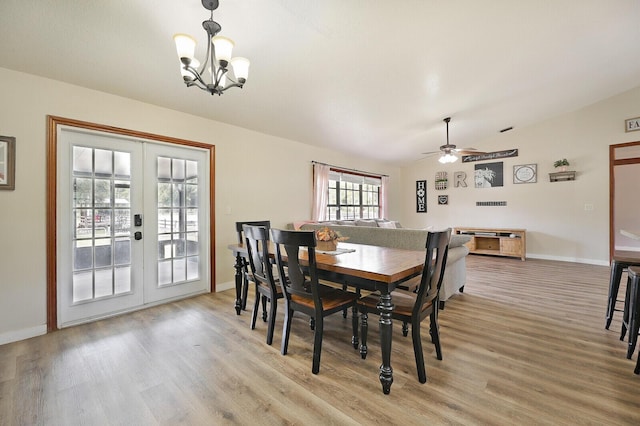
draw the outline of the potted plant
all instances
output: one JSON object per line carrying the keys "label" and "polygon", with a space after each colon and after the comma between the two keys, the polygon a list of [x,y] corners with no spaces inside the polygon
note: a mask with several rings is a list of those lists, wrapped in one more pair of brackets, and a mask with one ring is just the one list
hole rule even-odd
{"label": "potted plant", "polygon": [[337,242],[347,240],[349,237],[341,237],[339,233],[328,227],[324,227],[315,231],[317,243],[316,248],[322,251],[335,251],[337,248]]}
{"label": "potted plant", "polygon": [[567,171],[567,166],[571,165],[570,164],[566,158],[563,158],[563,159],[555,161],[554,163],[554,167],[558,169],[559,169],[560,172],[564,172]]}

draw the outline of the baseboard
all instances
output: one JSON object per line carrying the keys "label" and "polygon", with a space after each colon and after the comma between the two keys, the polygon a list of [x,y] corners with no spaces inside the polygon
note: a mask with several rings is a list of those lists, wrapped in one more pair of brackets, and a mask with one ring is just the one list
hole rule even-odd
{"label": "baseboard", "polygon": [[216,292],[219,292],[231,289],[235,289],[235,280],[231,281],[223,283],[217,283],[216,286]]}
{"label": "baseboard", "polygon": [[41,325],[25,329],[17,330],[4,333],[0,334],[0,345],[6,344],[46,334],[47,332],[47,328],[46,324]]}
{"label": "baseboard", "polygon": [[555,256],[544,255],[527,253],[526,256],[528,258],[545,260],[549,260],[567,262],[579,263],[596,265],[603,266],[609,266],[609,261],[607,260],[592,259]]}

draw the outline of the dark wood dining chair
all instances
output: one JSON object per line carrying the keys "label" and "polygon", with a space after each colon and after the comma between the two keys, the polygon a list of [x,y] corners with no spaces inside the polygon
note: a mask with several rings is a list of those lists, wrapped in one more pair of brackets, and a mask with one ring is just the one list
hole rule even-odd
{"label": "dark wood dining chair", "polygon": [[[238,244],[245,244],[245,239],[243,233],[243,226],[246,225],[258,226],[262,226],[267,228],[267,236],[269,236],[270,223],[269,219],[265,221],[247,221],[235,222],[236,226],[237,240]],[[249,283],[248,282],[249,271],[248,270],[249,263],[248,262],[248,258],[243,258],[243,282],[241,296],[241,309],[246,310]]]}
{"label": "dark wood dining chair", "polygon": [[[256,298],[252,312],[251,329],[255,329],[256,322],[261,301],[262,301],[263,321],[267,322],[267,331],[266,344],[272,345],[277,309],[277,300],[283,297],[282,290],[273,274],[273,265],[270,257],[269,248],[269,232],[267,228],[263,226],[258,226],[244,225],[243,230],[247,247],[250,272],[250,276],[255,284]],[[267,303],[269,307],[267,311]]]}
{"label": "dark wood dining chair", "polygon": [[608,330],[612,321],[614,312],[623,310],[616,307],[618,301],[618,294],[623,272],[627,270],[631,266],[640,266],[640,253],[631,251],[623,251],[615,250],[613,256],[612,255],[611,264],[609,289],[605,328]]}
{"label": "dark wood dining chair", "polygon": [[[355,305],[358,295],[338,288],[320,285],[317,270],[315,249],[316,245],[316,239],[314,231],[290,231],[271,229],[272,240],[275,245],[275,253],[277,268],[281,278],[280,283],[285,298],[285,314],[281,350],[282,355],[287,355],[292,319],[295,311],[299,311],[315,319],[312,373],[318,374],[320,367],[320,361],[325,317]],[[354,336],[357,336],[358,328],[357,314],[353,316],[352,323]],[[300,261],[301,249],[305,249],[307,256],[307,261]]]}
{"label": "dark wood dining chair", "polygon": [[[439,336],[438,317],[438,296],[444,273],[448,251],[451,229],[438,232],[429,232],[426,241],[426,255],[423,270],[417,292],[398,290],[392,292],[392,302],[394,306],[392,313],[392,318],[403,322],[403,335],[406,324],[410,324],[417,370],[419,381],[424,384],[427,380],[424,362],[420,330],[421,323],[426,317],[430,317],[430,335],[436,350],[437,359],[442,361],[442,354]],[[361,342],[360,351],[362,358],[366,358],[367,351],[368,313],[378,313],[377,306],[379,302],[379,297],[373,294],[357,300],[357,308],[361,315]]]}

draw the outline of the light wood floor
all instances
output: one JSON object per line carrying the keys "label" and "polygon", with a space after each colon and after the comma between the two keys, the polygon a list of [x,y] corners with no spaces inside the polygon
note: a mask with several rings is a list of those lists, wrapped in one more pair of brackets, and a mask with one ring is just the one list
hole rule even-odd
{"label": "light wood floor", "polygon": [[640,424],[640,376],[632,374],[636,362],[625,358],[626,342],[619,341],[620,313],[615,317],[610,331],[603,330],[609,271],[607,267],[545,261],[468,256],[468,279],[465,292],[450,299],[440,317],[443,361],[437,360],[425,326],[423,330],[428,383],[418,383],[410,338],[403,338],[398,323],[394,327],[393,355],[394,381],[390,395],[383,395],[377,376],[380,359],[377,327],[371,327],[368,358],[363,361],[350,344],[351,322],[337,314],[326,321],[320,375],[311,375],[312,334],[303,315],[294,320],[288,356],[279,354],[282,318],[280,309],[273,347],[265,345],[265,323],[259,322],[256,330],[249,329],[250,311],[236,317],[233,307],[234,291],[201,296],[7,345],[0,346],[0,425],[20,425],[289,424],[383,424],[598,425]]}

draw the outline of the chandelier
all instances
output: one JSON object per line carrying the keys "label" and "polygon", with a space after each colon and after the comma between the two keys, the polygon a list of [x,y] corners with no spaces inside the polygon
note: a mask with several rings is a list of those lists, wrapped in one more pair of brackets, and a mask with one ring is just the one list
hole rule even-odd
{"label": "chandelier", "polygon": [[[181,74],[187,87],[195,86],[210,93],[220,95],[229,88],[234,87],[242,88],[247,79],[250,62],[245,57],[231,57],[233,48],[235,44],[231,39],[216,35],[221,31],[221,26],[213,20],[213,10],[218,9],[219,0],[201,0],[204,8],[211,11],[211,17],[202,23],[203,27],[207,34],[207,51],[204,62],[200,68],[200,61],[194,58],[196,41],[193,37],[185,34],[175,34],[174,39],[181,64]],[[228,73],[230,64],[233,70],[234,80]]]}

